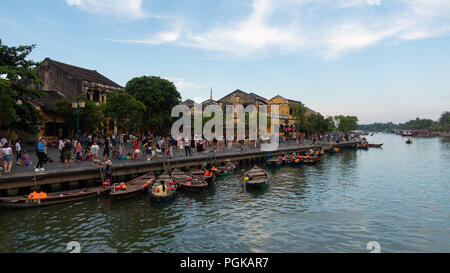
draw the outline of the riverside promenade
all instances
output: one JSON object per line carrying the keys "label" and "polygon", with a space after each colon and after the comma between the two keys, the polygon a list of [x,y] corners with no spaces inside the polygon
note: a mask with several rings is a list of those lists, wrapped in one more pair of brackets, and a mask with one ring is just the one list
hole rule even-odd
{"label": "riverside promenade", "polygon": [[[211,152],[198,153],[194,152],[193,156],[187,157],[183,154],[181,155],[176,150],[174,158],[163,160],[159,158],[147,161],[145,156],[141,156],[140,160],[113,160],[114,176],[127,180],[139,175],[150,172],[163,170],[167,167],[173,168],[194,167],[202,165],[204,163],[220,165],[228,160],[241,163],[252,162],[264,162],[265,158],[269,155],[273,156],[285,153],[302,152],[311,149],[321,149],[323,146],[344,148],[352,146],[360,141],[356,139],[348,142],[334,143],[320,143],[316,145],[310,144],[299,145],[290,143],[280,145],[276,151],[268,152],[261,151],[253,147],[248,147],[242,151],[237,151],[235,147],[230,152],[215,152],[215,160]],[[87,182],[100,183],[102,176],[101,170],[102,166],[94,165],[91,161],[72,163],[72,168],[64,168],[64,164],[58,161],[58,151],[54,148],[49,148],[48,155],[55,161],[45,165],[46,171],[34,172],[34,166],[15,166],[12,174],[0,176],[0,187],[1,195],[16,195],[19,189],[29,190],[31,188],[37,189],[41,186],[72,183],[83,183]],[[33,165],[37,159],[33,158]]]}

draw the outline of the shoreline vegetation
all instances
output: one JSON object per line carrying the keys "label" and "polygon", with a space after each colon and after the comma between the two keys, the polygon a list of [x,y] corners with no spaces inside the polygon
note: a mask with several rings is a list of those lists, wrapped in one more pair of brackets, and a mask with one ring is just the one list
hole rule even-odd
{"label": "shoreline vegetation", "polygon": [[450,136],[450,111],[446,111],[441,114],[440,118],[436,121],[429,119],[422,119],[418,117],[414,120],[411,120],[405,123],[400,123],[396,124],[392,122],[382,123],[377,122],[370,124],[358,124],[358,130],[374,132],[390,132],[394,133],[402,130],[417,131],[422,131],[425,133],[431,134],[434,136]]}

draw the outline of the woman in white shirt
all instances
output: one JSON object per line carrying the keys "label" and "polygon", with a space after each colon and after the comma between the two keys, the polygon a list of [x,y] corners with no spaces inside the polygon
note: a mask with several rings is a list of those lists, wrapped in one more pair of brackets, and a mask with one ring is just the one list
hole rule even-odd
{"label": "woman in white shirt", "polygon": [[100,148],[99,147],[97,143],[95,141],[94,143],[91,147],[94,159],[97,160],[98,158],[98,152]]}
{"label": "woman in white shirt", "polygon": [[12,150],[8,143],[7,143],[3,146],[2,151],[4,162],[4,166],[5,174],[6,174],[10,173],[12,166],[12,160],[13,162],[12,154]]}

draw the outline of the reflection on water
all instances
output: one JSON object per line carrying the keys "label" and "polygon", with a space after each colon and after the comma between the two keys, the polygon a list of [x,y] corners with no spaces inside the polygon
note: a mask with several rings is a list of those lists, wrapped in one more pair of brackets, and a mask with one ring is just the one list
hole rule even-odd
{"label": "reflection on water", "polygon": [[334,154],[326,154],[320,164],[295,167],[283,167],[270,170],[271,180],[268,188],[261,191],[246,192],[239,182],[239,175],[219,179],[203,194],[180,194],[169,204],[155,204],[146,196],[115,202],[103,197],[74,203],[27,210],[0,210],[0,252],[67,252],[66,244],[71,241],[80,241],[82,252],[367,252],[366,245],[369,241],[379,241],[382,252],[450,252],[450,206],[449,183],[450,139],[432,138],[416,138],[413,144],[406,145],[403,137],[393,135],[377,134],[369,138],[369,142],[384,143],[383,148],[357,151],[347,150]]}

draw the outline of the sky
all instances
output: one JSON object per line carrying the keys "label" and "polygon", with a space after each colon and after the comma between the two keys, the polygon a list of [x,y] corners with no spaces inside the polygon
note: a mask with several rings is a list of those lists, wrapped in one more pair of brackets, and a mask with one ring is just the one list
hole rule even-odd
{"label": "sky", "polygon": [[134,77],[146,75],[159,76],[174,82],[183,99],[193,99],[198,102],[208,98],[212,88],[213,98],[218,99],[237,89],[271,98],[277,95],[300,101],[324,115],[357,115],[360,124],[376,122],[405,122],[416,117],[438,119],[442,112],[450,110],[450,0],[241,0],[213,1],[207,0],[173,1],[151,0],[50,0],[34,1],[16,0],[4,2],[0,11],[0,40],[10,46],[37,44],[29,58],[39,62],[47,57],[59,61],[95,70],[123,86]]}

